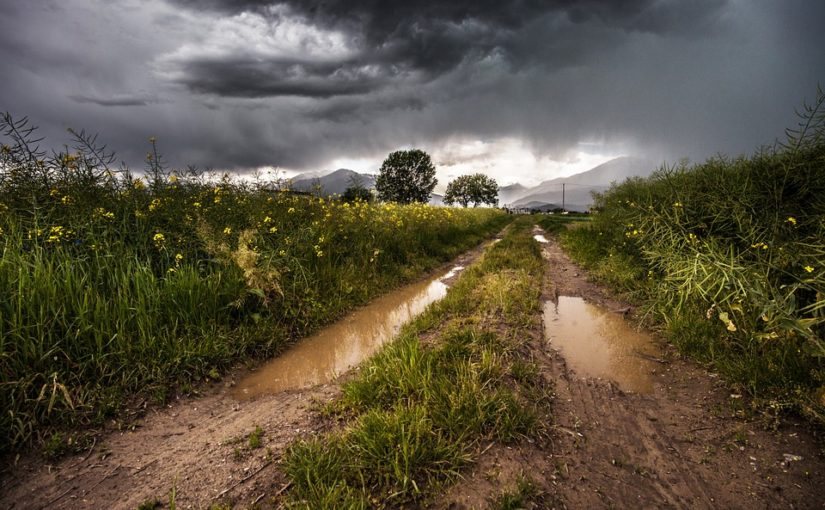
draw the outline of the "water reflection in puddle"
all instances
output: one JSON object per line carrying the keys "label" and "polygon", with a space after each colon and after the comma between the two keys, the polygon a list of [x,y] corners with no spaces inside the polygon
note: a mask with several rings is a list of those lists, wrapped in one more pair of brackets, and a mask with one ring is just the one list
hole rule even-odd
{"label": "water reflection in puddle", "polygon": [[649,359],[659,357],[659,350],[651,337],[630,327],[620,315],[585,302],[582,298],[561,296],[556,304],[549,300],[544,306],[544,318],[545,336],[554,347],[559,350],[569,366],[576,372],[584,376],[606,378],[615,381],[623,390],[644,393],[653,391],[652,370],[656,368],[656,362]]}
{"label": "water reflection in puddle", "polygon": [[545,243],[545,244],[549,242],[545,237],[545,236],[541,234],[537,234],[532,237],[538,242],[541,243]]}
{"label": "water reflection in puddle", "polygon": [[444,281],[454,276],[464,268],[460,266],[455,266],[447,272],[397,290],[379,298],[334,324],[299,342],[290,349],[241,381],[234,391],[235,398],[245,399],[290,389],[304,388],[332,380],[338,375],[348,370],[376,352],[382,344],[394,337],[402,325],[425,310],[428,305],[445,297],[448,286]]}

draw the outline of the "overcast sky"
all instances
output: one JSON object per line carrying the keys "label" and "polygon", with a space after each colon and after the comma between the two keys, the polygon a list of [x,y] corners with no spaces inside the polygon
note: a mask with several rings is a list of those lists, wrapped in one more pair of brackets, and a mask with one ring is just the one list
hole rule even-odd
{"label": "overcast sky", "polygon": [[442,180],[480,170],[507,184],[518,180],[528,184],[586,169],[621,154],[672,162],[685,156],[696,162],[716,153],[737,155],[771,143],[795,122],[794,108],[814,96],[818,81],[825,85],[825,2],[818,0],[587,0],[458,0],[291,0],[286,2],[210,0],[0,0],[0,109],[31,118],[53,144],[68,143],[66,127],[94,131],[131,166],[141,167],[150,136],[156,136],[162,153],[173,166],[189,164],[238,171],[270,166],[293,172],[344,167],[374,172],[389,151],[419,146],[432,154]]}

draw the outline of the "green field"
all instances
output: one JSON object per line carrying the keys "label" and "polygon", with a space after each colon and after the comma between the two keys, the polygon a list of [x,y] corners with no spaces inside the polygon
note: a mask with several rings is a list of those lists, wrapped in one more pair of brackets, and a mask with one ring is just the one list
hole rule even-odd
{"label": "green field", "polygon": [[176,392],[188,392],[200,381],[217,378],[235,362],[275,354],[287,344],[387,290],[413,278],[472,247],[511,221],[508,216],[495,209],[464,210],[335,200],[288,192],[277,182],[210,179],[198,174],[166,172],[152,153],[148,178],[110,170],[106,155],[91,143],[50,157],[34,151],[23,136],[10,138],[0,152],[0,297],[0,440],[6,449],[52,437],[52,432],[101,423],[137,396],[161,402]]}

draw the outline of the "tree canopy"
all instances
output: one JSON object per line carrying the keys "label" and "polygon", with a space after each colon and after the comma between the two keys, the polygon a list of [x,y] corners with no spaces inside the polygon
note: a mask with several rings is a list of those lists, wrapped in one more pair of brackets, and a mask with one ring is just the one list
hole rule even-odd
{"label": "tree canopy", "polygon": [[437,183],[435,176],[435,168],[428,153],[418,149],[391,152],[381,166],[375,187],[380,199],[386,201],[392,201],[404,204],[415,202],[428,202],[430,194]]}
{"label": "tree canopy", "polygon": [[444,200],[446,204],[451,205],[457,202],[466,208],[471,201],[475,207],[483,203],[491,205],[497,205],[498,201],[498,185],[495,180],[483,174],[478,173],[474,174],[460,176],[448,184]]}

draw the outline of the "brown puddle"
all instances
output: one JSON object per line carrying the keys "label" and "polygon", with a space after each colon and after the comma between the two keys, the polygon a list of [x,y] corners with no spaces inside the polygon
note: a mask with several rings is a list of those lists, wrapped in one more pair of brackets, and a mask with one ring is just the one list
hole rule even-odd
{"label": "brown puddle", "polygon": [[444,297],[448,287],[444,280],[449,279],[464,268],[460,266],[455,266],[450,270],[423,281],[409,285],[379,298],[334,324],[301,341],[285,352],[242,380],[232,393],[239,399],[246,399],[265,394],[270,394],[286,390],[304,388],[330,381],[375,353],[381,345],[394,337],[402,325],[425,310],[428,305]]}
{"label": "brown puddle", "polygon": [[550,300],[544,304],[544,320],[545,336],[552,345],[559,350],[569,366],[576,372],[584,376],[610,379],[617,383],[622,390],[649,394],[653,389],[652,371],[658,366],[649,358],[657,358],[661,355],[653,339],[646,333],[634,330],[620,315],[588,303],[579,297],[559,296],[557,305]]}

